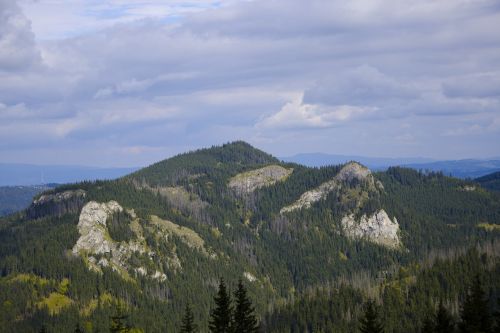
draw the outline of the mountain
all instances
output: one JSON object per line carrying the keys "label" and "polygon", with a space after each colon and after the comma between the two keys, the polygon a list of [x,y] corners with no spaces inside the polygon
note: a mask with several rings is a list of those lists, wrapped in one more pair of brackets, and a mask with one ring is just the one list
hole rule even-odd
{"label": "mountain", "polygon": [[289,157],[282,158],[283,161],[297,163],[312,167],[317,167],[340,164],[346,163],[350,161],[357,161],[365,165],[372,170],[382,171],[392,166],[401,166],[418,170],[440,172],[450,176],[461,178],[476,178],[496,171],[500,171],[500,160],[496,159],[488,160],[471,159],[438,161],[426,158],[384,158],[357,156],[322,154],[323,153],[309,153],[305,154],[299,154]]}
{"label": "mountain", "polygon": [[461,178],[474,178],[483,176],[493,172],[500,171],[500,160],[487,160],[465,159],[464,160],[446,161],[442,161],[427,163],[405,164],[403,166],[419,170],[439,171],[451,176]]}
{"label": "mountain", "polygon": [[43,191],[45,191],[56,186],[56,184],[50,184],[46,185],[20,186],[0,186],[0,217],[11,214],[18,211],[22,210],[28,207],[32,201],[34,196]]}
{"label": "mountain", "polygon": [[490,174],[489,174],[475,179],[474,181],[478,183],[483,187],[493,191],[500,191],[500,172],[495,172]]}
{"label": "mountain", "polygon": [[296,163],[311,167],[317,167],[342,164],[352,161],[356,161],[364,165],[373,170],[384,170],[391,166],[397,166],[409,164],[429,163],[434,161],[433,159],[416,157],[414,158],[393,158],[371,157],[352,155],[340,155],[320,153],[302,153],[287,157],[283,157],[282,160],[288,162]]}
{"label": "mountain", "polygon": [[87,180],[108,179],[114,179],[120,177],[137,170],[137,168],[104,168],[81,166],[45,165],[14,164],[0,163],[0,186],[18,186],[41,185],[51,183],[69,183]]}
{"label": "mountain", "polygon": [[[466,288],[451,266],[443,266],[443,260],[459,260],[469,276],[484,272],[489,293],[496,296],[499,277],[500,195],[482,188],[474,182],[398,167],[375,173],[357,162],[318,168],[284,162],[243,142],[239,141],[175,156],[115,180],[84,182],[59,186],[36,196],[31,205],[23,211],[0,219],[0,326],[14,332],[36,332],[44,325],[49,332],[71,332],[78,323],[86,332],[109,331],[110,316],[125,311],[132,326],[143,332],[178,332],[186,304],[190,303],[201,332],[207,332],[209,311],[221,277],[225,279],[231,291],[242,278],[267,332],[289,332],[285,327],[270,325],[268,318],[293,313],[295,302],[314,302],[315,296],[328,289],[340,304],[342,320],[331,322],[325,331],[350,332],[360,317],[362,301],[374,296],[396,310],[387,314],[392,332],[419,331],[437,295],[454,304],[465,295]],[[304,322],[319,326],[321,318],[305,311]],[[422,279],[428,268],[437,270],[432,284]],[[413,291],[417,281],[425,281],[426,290]],[[402,321],[395,317],[403,313],[412,315]],[[467,257],[469,249],[479,252]]]}

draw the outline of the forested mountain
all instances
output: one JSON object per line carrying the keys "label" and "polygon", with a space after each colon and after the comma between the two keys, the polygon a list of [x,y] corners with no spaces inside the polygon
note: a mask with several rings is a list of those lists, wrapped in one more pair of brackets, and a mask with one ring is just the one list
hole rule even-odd
{"label": "forested mountain", "polygon": [[425,173],[403,168],[390,168],[385,172],[373,173],[356,162],[335,166],[312,168],[283,162],[240,141],[172,157],[116,180],[79,183],[61,186],[39,195],[26,210],[0,219],[0,326],[12,332],[34,332],[44,326],[47,332],[71,332],[77,323],[84,332],[109,332],[111,317],[122,311],[137,332],[178,332],[187,307],[201,332],[208,332],[209,314],[222,276],[231,290],[235,290],[237,281],[242,278],[266,332],[351,332],[356,329],[362,304],[370,297],[383,306],[387,332],[417,332],[422,328],[426,317],[441,297],[456,317],[461,298],[465,298],[467,281],[481,273],[489,295],[498,295],[500,280],[497,252],[500,233],[500,194],[481,188],[477,183],[447,177],[440,173]]}
{"label": "forested mountain", "polygon": [[481,186],[490,190],[496,191],[500,191],[500,172],[495,172],[475,179],[475,181],[479,183]]}
{"label": "forested mountain", "polygon": [[34,196],[41,192],[49,189],[55,187],[55,184],[49,184],[47,185],[41,185],[19,186],[0,186],[0,216],[8,215],[28,207],[32,201]]}

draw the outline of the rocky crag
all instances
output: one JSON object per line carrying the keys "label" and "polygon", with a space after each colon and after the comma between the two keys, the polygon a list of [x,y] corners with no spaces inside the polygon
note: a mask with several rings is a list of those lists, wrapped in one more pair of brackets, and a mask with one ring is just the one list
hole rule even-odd
{"label": "rocky crag", "polygon": [[230,179],[228,186],[231,189],[237,194],[241,196],[251,193],[260,188],[272,185],[279,181],[283,181],[292,174],[293,170],[292,168],[288,169],[278,165],[272,165],[239,174]]}

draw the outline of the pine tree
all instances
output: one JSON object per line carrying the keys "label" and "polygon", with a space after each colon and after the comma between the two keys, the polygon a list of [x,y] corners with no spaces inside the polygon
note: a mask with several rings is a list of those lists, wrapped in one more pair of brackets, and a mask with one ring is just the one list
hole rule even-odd
{"label": "pine tree", "polygon": [[360,333],[384,333],[383,325],[379,322],[379,318],[374,302],[371,300],[369,300],[366,305],[365,313],[363,318],[361,318],[360,323]]}
{"label": "pine tree", "polygon": [[433,333],[435,328],[434,321],[428,318],[424,321],[424,323],[421,332],[422,333]]}
{"label": "pine tree", "polygon": [[113,333],[126,333],[130,332],[130,327],[125,324],[126,320],[128,316],[124,314],[123,309],[122,307],[118,307],[117,312],[117,314],[111,317],[110,332]]}
{"label": "pine tree", "polygon": [[185,310],[185,314],[183,318],[180,332],[183,333],[190,333],[197,332],[197,326],[194,322],[194,316],[191,309],[189,302],[186,306]]}
{"label": "pine tree", "polygon": [[448,333],[453,332],[454,328],[453,317],[452,319],[451,315],[445,307],[442,301],[440,301],[436,315],[435,325],[434,328],[434,332],[439,333]]}
{"label": "pine tree", "polygon": [[491,331],[492,323],[491,317],[489,312],[488,301],[482,288],[481,282],[478,276],[476,276],[474,283],[467,294],[462,308],[460,328],[460,332],[465,333],[487,333]]}
{"label": "pine tree", "polygon": [[215,304],[216,306],[211,313],[211,317],[209,325],[210,332],[215,333],[232,333],[232,315],[233,311],[230,297],[227,292],[225,284],[223,279],[221,277],[218,294],[214,298]]}
{"label": "pine tree", "polygon": [[491,331],[494,333],[500,333],[500,298],[498,298],[497,301],[497,309],[494,314],[495,324],[494,329]]}
{"label": "pine tree", "polygon": [[75,327],[74,333],[84,333],[82,329],[81,330],[80,326],[78,322]]}
{"label": "pine tree", "polygon": [[238,285],[238,287],[234,295],[236,304],[235,308],[234,319],[234,332],[239,333],[253,333],[258,332],[259,328],[255,314],[255,310],[251,302],[247,296],[247,292],[240,278]]}

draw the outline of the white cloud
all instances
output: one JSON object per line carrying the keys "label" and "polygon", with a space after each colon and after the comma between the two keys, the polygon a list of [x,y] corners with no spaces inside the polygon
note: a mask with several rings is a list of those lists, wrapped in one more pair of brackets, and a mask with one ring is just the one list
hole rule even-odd
{"label": "white cloud", "polygon": [[364,107],[348,105],[343,105],[331,106],[319,104],[308,104],[303,102],[302,96],[301,96],[285,104],[280,111],[262,120],[257,124],[257,128],[284,129],[322,128],[326,128],[335,126],[347,121],[358,118],[364,115],[370,114],[378,110],[374,107]]}
{"label": "white cloud", "polygon": [[5,71],[27,69],[36,63],[40,60],[38,51],[35,46],[34,37],[31,29],[29,20],[25,17],[15,2],[7,0],[0,2],[0,71]]}
{"label": "white cloud", "polygon": [[[287,149],[317,150],[346,149],[345,153],[379,155],[441,155],[452,147],[463,147],[463,155],[476,150],[483,155],[500,155],[499,146],[490,143],[500,140],[500,127],[492,122],[498,115],[500,100],[497,87],[500,75],[500,35],[496,32],[500,14],[498,2],[493,0],[393,1],[287,0],[223,1],[220,7],[216,1],[107,0],[103,1],[21,0],[23,14],[13,0],[0,3],[0,14],[7,18],[0,23],[0,89],[0,117],[1,157],[20,156],[14,149],[52,149],[67,153],[108,145],[121,153],[120,147],[145,147],[168,146],[171,152],[239,138],[264,145],[272,150]],[[489,129],[464,143],[459,135],[452,137],[458,142],[452,143],[442,133],[476,125]],[[149,160],[158,150],[139,149],[135,155]],[[308,129],[308,139],[289,145],[302,129]]]}

